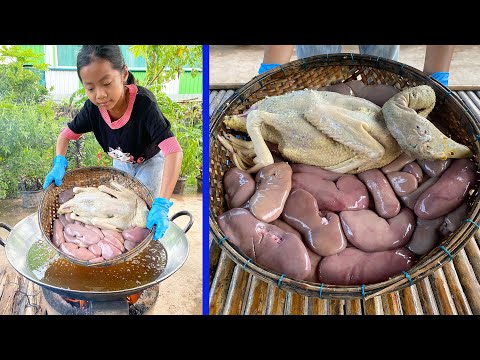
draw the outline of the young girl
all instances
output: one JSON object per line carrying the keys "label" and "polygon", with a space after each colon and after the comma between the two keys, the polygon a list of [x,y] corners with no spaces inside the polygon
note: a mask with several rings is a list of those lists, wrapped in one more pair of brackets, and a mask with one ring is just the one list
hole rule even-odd
{"label": "young girl", "polygon": [[77,72],[86,92],[88,99],[80,111],[58,136],[53,168],[45,178],[44,190],[53,180],[57,186],[61,185],[68,163],[65,157],[70,140],[77,140],[82,134],[92,131],[105,152],[113,158],[113,167],[125,171],[140,180],[152,193],[154,200],[147,218],[147,226],[150,230],[156,224],[154,240],[162,238],[169,225],[168,211],[172,204],[169,200],[179,176],[183,153],[181,148],[170,128],[170,123],[161,112],[152,93],[144,87],[135,85],[135,79],[126,66],[119,45],[83,45],[77,57]]}

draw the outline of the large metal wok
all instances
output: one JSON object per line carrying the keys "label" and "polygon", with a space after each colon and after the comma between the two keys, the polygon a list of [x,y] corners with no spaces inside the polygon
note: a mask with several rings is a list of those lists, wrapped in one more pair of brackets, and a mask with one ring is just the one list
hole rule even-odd
{"label": "large metal wok", "polygon": [[[138,293],[164,280],[180,269],[187,259],[189,252],[189,246],[186,235],[193,223],[192,215],[187,211],[181,211],[170,217],[170,225],[163,238],[158,241],[152,240],[144,249],[126,263],[113,265],[103,268],[92,268],[70,263],[45,243],[38,221],[38,215],[35,213],[22,220],[13,227],[0,223],[1,226],[10,232],[5,241],[0,238],[0,244],[4,246],[7,259],[17,272],[37,284],[62,296],[70,298],[94,301],[107,301],[124,299],[129,295]],[[132,279],[136,277],[141,278],[141,273],[147,273],[146,268],[143,264],[154,259],[163,262],[162,268],[154,272],[150,271],[152,276],[141,279]],[[126,275],[125,285],[117,280],[111,291],[104,286],[99,287],[102,277],[121,278]],[[189,222],[183,230],[172,221],[182,215],[190,216]],[[135,271],[130,271],[129,265],[137,267]]]}

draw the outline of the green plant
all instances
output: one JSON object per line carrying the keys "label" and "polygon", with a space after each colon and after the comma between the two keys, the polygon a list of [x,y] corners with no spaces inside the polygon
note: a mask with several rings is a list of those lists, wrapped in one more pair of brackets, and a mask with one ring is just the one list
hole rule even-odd
{"label": "green plant", "polygon": [[[69,163],[68,169],[92,166],[112,166],[112,158],[107,155],[100,146],[93,133],[89,131],[89,133],[84,134],[77,140],[69,142],[66,157]],[[64,126],[76,116],[85,102],[87,98],[84,92],[83,87],[75,92],[67,99],[55,107],[56,116],[63,125]]]}
{"label": "green plant", "polygon": [[180,177],[187,177],[187,185],[195,185],[196,181],[195,177],[199,174],[199,169],[202,163],[202,132],[201,109],[201,102],[197,101],[191,101],[180,103],[172,101],[167,95],[160,91],[154,89],[154,93],[156,97],[158,105],[162,112],[171,124],[171,130],[176,137],[183,151],[183,158],[180,173]]}
{"label": "green plant", "polygon": [[147,66],[145,79],[142,85],[149,88],[160,87],[166,82],[178,77],[185,67],[190,67],[192,76],[197,76],[197,69],[201,67],[202,53],[202,45],[133,45],[128,48],[135,57],[142,56],[146,59]]}
{"label": "green plant", "polygon": [[36,54],[30,49],[23,49],[17,46],[8,47],[4,45],[0,47],[0,101],[3,101],[20,104],[25,102],[34,103],[38,103],[43,101],[47,98],[48,90],[40,84],[40,73],[47,69],[47,64],[39,62],[40,56]]}
{"label": "green plant", "polygon": [[54,154],[55,140],[61,125],[55,118],[52,103],[48,102],[41,104],[15,104],[8,102],[0,102],[0,146],[0,198],[13,197],[17,196],[19,190],[39,190],[46,174],[50,171]]}
{"label": "green plant", "polygon": [[144,56],[147,65],[146,76],[141,85],[149,89],[155,95],[159,107],[162,112],[171,123],[171,130],[176,137],[183,151],[183,158],[180,173],[180,177],[187,177],[187,185],[195,185],[202,162],[202,136],[201,103],[197,101],[190,101],[183,103],[178,103],[171,100],[162,90],[163,85],[168,81],[178,77],[185,67],[190,67],[192,71],[192,76],[196,76],[201,67],[202,49],[201,45],[134,45],[129,48],[135,57]]}

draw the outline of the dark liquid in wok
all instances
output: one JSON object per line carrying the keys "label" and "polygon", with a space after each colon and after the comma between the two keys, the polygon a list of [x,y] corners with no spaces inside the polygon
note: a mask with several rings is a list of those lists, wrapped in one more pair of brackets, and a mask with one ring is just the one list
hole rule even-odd
{"label": "dark liquid in wok", "polygon": [[167,261],[167,254],[165,248],[158,242],[153,242],[140,252],[133,259],[119,264],[102,267],[86,267],[72,263],[62,258],[57,258],[52,262],[42,261],[42,258],[46,259],[51,258],[48,254],[50,250],[47,245],[42,242],[35,242],[28,252],[27,259],[29,266],[36,277],[44,283],[72,290],[85,291],[112,291],[130,289],[138,287],[152,282],[159,278],[165,268]]}

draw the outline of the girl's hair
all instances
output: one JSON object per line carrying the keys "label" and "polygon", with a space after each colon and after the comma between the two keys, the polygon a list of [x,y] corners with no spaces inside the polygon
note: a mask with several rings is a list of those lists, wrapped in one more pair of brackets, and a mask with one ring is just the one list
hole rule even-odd
{"label": "girl's hair", "polygon": [[[93,62],[97,58],[108,60],[112,65],[113,69],[117,70],[122,72],[125,66],[125,62],[119,46],[117,45],[83,45],[79,52],[77,56],[77,73],[81,82],[80,72],[81,68],[86,66]],[[127,84],[136,84],[136,80],[133,74],[129,71],[127,80]]]}

